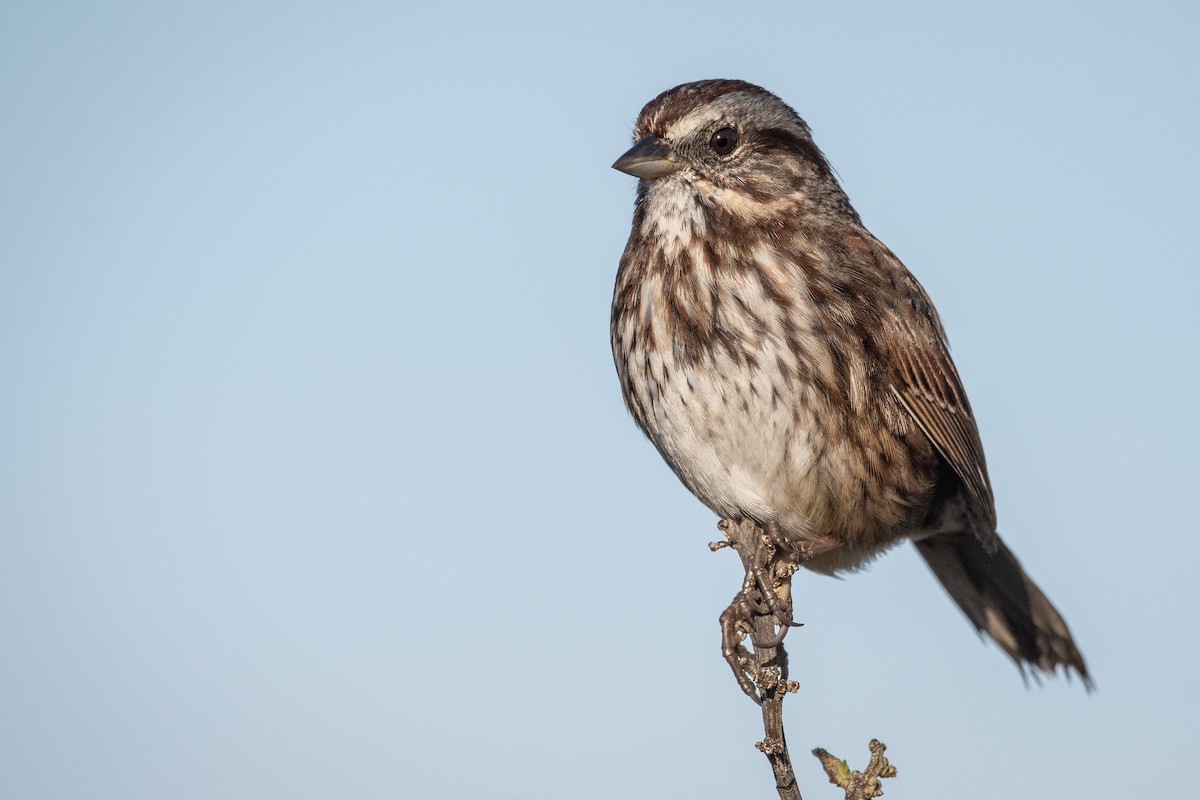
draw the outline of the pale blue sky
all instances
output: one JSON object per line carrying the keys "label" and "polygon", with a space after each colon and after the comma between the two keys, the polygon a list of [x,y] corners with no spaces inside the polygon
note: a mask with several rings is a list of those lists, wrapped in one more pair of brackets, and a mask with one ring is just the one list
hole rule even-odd
{"label": "pale blue sky", "polygon": [[0,796],[13,799],[774,797],[766,760],[752,748],[761,724],[720,657],[716,618],[739,585],[736,557],[708,552],[716,518],[681,487],[623,411],[608,348],[608,310],[615,265],[627,234],[635,182],[610,169],[643,102],[683,80],[735,76],[768,86],[806,117],[865,221],[923,281],[942,313],[983,433],[1005,538],[1069,619],[1100,687],[1093,697],[1061,679],[1029,690],[998,649],[979,640],[908,546],[844,581],[801,575],[791,663],[803,690],[787,704],[788,733],[807,798],[837,797],[806,752],[819,744],[861,765],[870,737],[886,740],[900,771],[888,798],[1137,797],[1194,759],[1200,703],[1196,520],[1197,252],[1200,6],[1193,3],[708,3],[504,4],[302,3],[4,3],[0,16]]}

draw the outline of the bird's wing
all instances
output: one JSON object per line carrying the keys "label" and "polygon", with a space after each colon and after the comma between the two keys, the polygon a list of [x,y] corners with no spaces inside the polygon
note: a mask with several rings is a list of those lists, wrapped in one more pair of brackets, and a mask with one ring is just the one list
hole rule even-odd
{"label": "bird's wing", "polygon": [[989,544],[997,527],[994,501],[979,433],[959,376],[950,356],[941,325],[930,301],[914,278],[908,275],[910,298],[917,313],[916,319],[931,324],[922,331],[913,325],[913,314],[887,313],[883,315],[884,338],[891,355],[890,389],[963,483],[981,527],[976,533]]}

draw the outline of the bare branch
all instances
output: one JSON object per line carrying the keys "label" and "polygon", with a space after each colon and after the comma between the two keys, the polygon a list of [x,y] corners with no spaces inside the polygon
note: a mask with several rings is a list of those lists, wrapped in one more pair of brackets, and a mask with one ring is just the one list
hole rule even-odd
{"label": "bare branch", "polygon": [[896,770],[884,755],[887,746],[877,740],[872,740],[869,745],[871,756],[867,769],[861,772],[851,771],[846,761],[840,760],[822,748],[815,749],[813,753],[821,762],[831,782],[845,791],[845,800],[869,800],[883,795],[881,779],[896,776]]}
{"label": "bare branch", "polygon": [[[764,728],[764,739],[754,745],[769,759],[775,778],[777,791],[781,800],[802,800],[788,751],[783,725],[782,706],[786,694],[798,690],[798,684],[789,680],[787,655],[776,629],[782,621],[758,591],[751,599],[763,613],[754,613],[751,640],[753,654],[741,645],[737,644],[742,668],[755,688],[760,702]],[[755,559],[761,557],[765,534],[761,528],[749,520],[736,523],[724,519],[718,527],[728,538],[728,543],[740,556],[746,571],[743,592],[755,593],[754,569],[761,567],[772,583],[776,596],[790,608],[791,577],[796,568],[794,562],[788,563],[779,548],[772,548],[765,566],[756,564]],[[754,642],[777,642],[776,646],[753,646]],[[726,543],[710,545],[714,550]]]}
{"label": "bare branch", "polygon": [[[800,685],[788,678],[788,657],[782,640],[792,623],[791,580],[805,554],[779,542],[755,522],[722,520],[718,527],[728,540],[709,543],[712,551],[732,546],[742,560],[745,573],[742,589],[721,617],[723,633],[723,651],[744,692],[761,705],[765,737],[754,745],[768,758],[775,778],[777,791],[781,800],[802,800],[787,747],[783,724],[782,704],[786,695],[797,691]],[[865,772],[851,772],[847,764],[819,748],[813,752],[821,761],[832,783],[845,790],[845,800],[865,800],[883,795],[880,778],[895,776],[896,771],[883,755],[885,745],[873,739],[870,745],[872,757]],[[748,637],[750,648],[743,643]]]}

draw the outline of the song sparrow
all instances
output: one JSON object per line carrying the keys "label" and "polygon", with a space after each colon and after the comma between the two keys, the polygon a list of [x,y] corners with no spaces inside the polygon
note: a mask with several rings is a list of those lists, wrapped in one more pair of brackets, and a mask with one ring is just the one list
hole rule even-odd
{"label": "song sparrow", "polygon": [[1074,669],[1090,688],[1087,667],[1062,617],[997,535],[993,497],[979,435],[938,316],[927,294],[894,254],[866,230],[800,116],[773,93],[739,80],[709,80],[681,85],[663,93],[644,106],[634,128],[635,144],[612,166],[639,179],[632,230],[617,273],[611,321],[612,347],[624,398],[631,414],[684,484],[714,512],[730,520],[754,520],[782,545],[795,548],[808,568],[829,574],[854,569],[901,540],[910,539],[967,618],[1018,663],[1050,673]]}

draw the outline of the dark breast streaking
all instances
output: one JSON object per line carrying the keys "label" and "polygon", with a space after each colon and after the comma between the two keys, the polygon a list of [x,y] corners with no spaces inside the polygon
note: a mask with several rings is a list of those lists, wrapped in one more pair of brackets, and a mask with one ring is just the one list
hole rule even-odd
{"label": "dark breast streaking", "polygon": [[634,131],[635,145],[613,166],[640,178],[630,239],[621,260],[615,288],[610,336],[625,402],[639,425],[687,487],[721,517],[771,526],[793,543],[831,542],[804,565],[823,573],[852,569],[893,544],[911,539],[976,627],[989,633],[1016,661],[1050,671],[1061,665],[1088,674],[1063,620],[996,535],[994,503],[977,428],[931,300],[901,262],[865,229],[804,122],[792,109],[766,90],[743,82],[722,80],[686,84],[661,94],[644,107]]}

